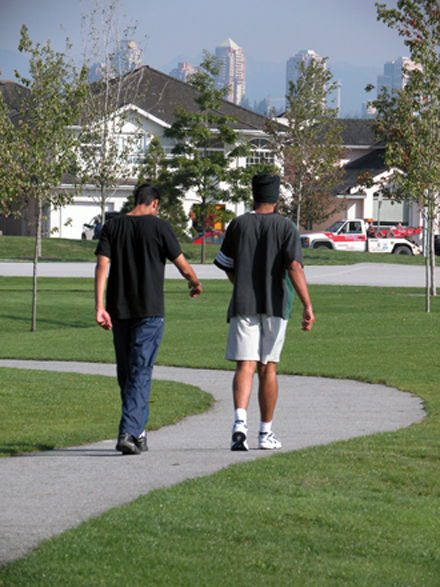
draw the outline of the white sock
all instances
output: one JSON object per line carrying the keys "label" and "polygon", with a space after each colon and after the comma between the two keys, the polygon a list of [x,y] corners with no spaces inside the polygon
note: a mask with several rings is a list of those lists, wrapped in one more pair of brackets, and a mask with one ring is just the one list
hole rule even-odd
{"label": "white sock", "polygon": [[242,408],[237,408],[239,409],[235,409],[235,421],[239,421],[237,420],[243,421],[246,426],[247,424],[247,410]]}
{"label": "white sock", "polygon": [[272,421],[269,422],[265,422],[261,421],[260,424],[260,432],[263,433],[270,433],[272,429]]}

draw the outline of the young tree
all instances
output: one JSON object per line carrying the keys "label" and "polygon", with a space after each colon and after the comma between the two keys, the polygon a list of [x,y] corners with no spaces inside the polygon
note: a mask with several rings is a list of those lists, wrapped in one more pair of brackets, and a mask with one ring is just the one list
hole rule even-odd
{"label": "young tree", "polygon": [[24,198],[35,203],[36,233],[33,267],[33,294],[31,331],[36,331],[37,277],[38,258],[41,250],[41,225],[44,208],[61,206],[69,201],[69,196],[58,189],[63,174],[67,172],[73,161],[75,148],[77,144],[73,133],[67,129],[77,120],[80,105],[84,90],[84,71],[79,77],[79,85],[72,81],[76,76],[62,54],[53,51],[49,42],[42,46],[31,42],[26,26],[22,26],[19,50],[30,55],[30,80],[17,74],[17,78],[30,91],[21,103],[21,111],[15,126],[4,121],[4,106],[0,124],[2,165],[6,165],[1,172],[2,191],[9,200]]}
{"label": "young tree", "polygon": [[[228,184],[233,185],[230,181],[232,169],[231,165],[237,158],[248,154],[248,146],[240,137],[239,133],[232,128],[233,117],[219,113],[222,99],[226,96],[227,88],[215,90],[214,77],[220,71],[220,66],[214,57],[205,51],[203,61],[189,80],[191,85],[199,91],[195,100],[197,107],[195,111],[190,111],[180,106],[176,108],[174,124],[165,131],[165,136],[177,140],[172,152],[174,157],[169,163],[169,173],[174,185],[183,197],[187,191],[193,190],[200,200],[204,216],[206,212],[206,206],[209,201],[232,201],[238,196],[223,185]],[[205,238],[202,243],[201,263],[205,262]],[[240,170],[235,170],[235,184],[238,183],[237,174]],[[206,222],[202,222],[203,236]]]}
{"label": "young tree", "polygon": [[426,254],[426,311],[430,312],[430,295],[436,295],[435,272],[434,229],[435,223],[438,219],[440,184],[440,10],[438,0],[398,0],[396,8],[388,9],[386,5],[376,3],[378,18],[390,27],[396,29],[409,49],[412,61],[418,66],[401,72],[408,80],[403,90],[388,93],[385,88],[381,90],[376,100],[372,101],[377,110],[375,129],[378,135],[386,144],[386,164],[389,170],[394,170],[392,178],[393,189],[388,192],[388,196],[398,201],[408,200],[416,203],[421,209],[426,227],[424,242]]}
{"label": "young tree", "polygon": [[79,157],[76,170],[82,185],[90,184],[96,187],[96,196],[91,196],[100,205],[102,225],[105,221],[106,204],[122,179],[137,177],[140,163],[141,144],[143,133],[135,114],[124,107],[133,101],[141,78],[137,69],[141,64],[141,53],[131,39],[135,32],[135,27],[127,27],[122,34],[120,28],[119,0],[94,0],[90,13],[83,16],[83,62],[94,80],[90,85],[86,96],[82,103]]}
{"label": "young tree", "polygon": [[[142,164],[140,167],[136,187],[145,182],[151,182],[155,184],[161,195],[161,199],[159,211],[159,216],[169,222],[172,226],[177,236],[180,240],[187,238],[186,232],[187,220],[180,197],[181,195],[170,179],[167,167],[167,162],[166,155],[159,138],[157,136],[153,136],[145,152]],[[121,210],[124,213],[128,212],[134,208],[134,198],[132,193],[128,198]]]}
{"label": "young tree", "polygon": [[19,196],[23,190],[23,178],[22,169],[19,156],[20,149],[17,143],[16,131],[9,115],[9,109],[0,92],[0,198],[0,214],[7,216],[20,214],[20,205]]}
{"label": "young tree", "polygon": [[290,195],[282,203],[283,213],[296,221],[297,225],[311,230],[313,224],[325,221],[331,214],[339,209],[331,191],[338,183],[343,173],[340,163],[343,153],[340,122],[337,120],[338,110],[328,106],[329,95],[336,89],[336,82],[331,82],[332,74],[325,66],[325,59],[321,64],[312,59],[308,65],[301,61],[298,66],[298,79],[294,82],[290,82],[287,96],[286,125],[281,125],[275,118],[267,119],[267,130],[271,138],[274,150],[283,163],[282,180]]}

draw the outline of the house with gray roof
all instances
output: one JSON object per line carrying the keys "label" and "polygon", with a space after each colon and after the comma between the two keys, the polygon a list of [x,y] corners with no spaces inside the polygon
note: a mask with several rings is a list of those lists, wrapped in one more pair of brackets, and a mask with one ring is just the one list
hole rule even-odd
{"label": "house with gray roof", "polygon": [[[325,226],[314,226],[313,230],[320,230],[330,225],[334,219],[341,218],[369,217],[375,220],[382,214],[382,221],[392,223],[401,222],[407,225],[419,224],[419,212],[412,210],[405,204],[392,204],[387,201],[379,201],[376,188],[369,188],[359,185],[358,176],[368,171],[375,181],[388,176],[384,161],[384,145],[375,139],[371,119],[341,119],[343,144],[346,148],[346,156],[342,162],[345,172],[340,185],[335,188],[334,196],[342,202],[341,211],[326,222]],[[194,99],[199,93],[190,85],[147,66],[143,66],[130,74],[130,84],[118,94],[120,111],[124,113],[126,125],[124,131],[128,134],[140,126],[143,134],[142,150],[146,149],[153,136],[158,136],[166,153],[170,154],[175,142],[163,136],[164,131],[174,123],[176,107],[180,106],[191,112],[197,111],[198,106]],[[60,209],[49,211],[45,229],[48,237],[56,228],[55,237],[81,239],[84,224],[88,224],[100,214],[96,186],[86,184],[80,193],[74,190],[79,179],[71,175],[65,175],[60,188],[75,195],[72,203]],[[237,161],[238,166],[266,161],[273,157],[268,148],[264,117],[245,108],[224,100],[220,104],[217,114],[235,117],[232,127],[253,145],[253,151],[250,157]],[[17,120],[20,110],[20,104],[28,90],[13,82],[0,82],[0,89],[10,109],[11,120]],[[133,192],[136,176],[119,182],[107,201],[106,207],[108,212],[120,210],[128,196]],[[4,231],[5,218],[0,220],[5,234],[32,234],[32,229],[23,221],[16,221],[14,232]],[[188,193],[185,199],[184,208],[188,215],[191,206],[198,201],[194,194]],[[235,204],[231,207],[237,215],[244,211],[244,204]]]}

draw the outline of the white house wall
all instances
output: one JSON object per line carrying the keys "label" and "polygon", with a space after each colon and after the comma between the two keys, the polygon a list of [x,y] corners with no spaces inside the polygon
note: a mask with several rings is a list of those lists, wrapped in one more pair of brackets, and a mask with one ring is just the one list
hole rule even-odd
{"label": "white house wall", "polygon": [[[74,197],[74,202],[58,210],[51,210],[49,219],[50,223],[50,231],[47,236],[70,239],[80,239],[84,224],[89,224],[94,217],[100,215],[100,205],[93,199],[92,192],[85,190],[82,194]],[[144,136],[141,147],[145,150],[155,134],[160,140],[166,154],[170,156],[171,150],[175,143],[173,139],[164,138],[164,130],[170,126],[159,119],[136,107],[129,106],[125,109],[126,117],[121,129],[121,137],[141,132]],[[125,189],[120,189],[108,198],[106,205],[107,211],[119,211],[128,197],[134,191],[132,186]],[[193,204],[201,202],[195,193],[190,191],[186,194],[183,204],[185,214],[188,219],[188,230],[190,226],[189,213]],[[226,203],[226,208],[239,215],[246,211],[245,205],[241,203],[236,204]],[[249,138],[264,136],[261,131],[252,130],[248,132]],[[240,166],[246,165],[246,158],[242,158],[236,163]],[[63,185],[62,189],[72,190],[71,186]],[[66,227],[65,224],[70,218],[71,222]]]}
{"label": "white house wall", "polygon": [[[93,197],[91,192],[87,192],[75,197],[74,202],[58,209],[52,209],[49,216],[51,233],[46,236],[68,239],[81,239],[84,224],[90,224],[93,218],[101,215],[101,209],[100,205]],[[133,187],[127,187],[116,191],[109,197],[106,203],[106,212],[119,211],[132,191]]]}

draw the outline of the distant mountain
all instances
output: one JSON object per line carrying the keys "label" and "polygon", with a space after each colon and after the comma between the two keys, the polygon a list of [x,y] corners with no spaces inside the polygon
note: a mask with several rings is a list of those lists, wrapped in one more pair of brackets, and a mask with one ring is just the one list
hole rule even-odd
{"label": "distant mountain", "polygon": [[17,69],[21,75],[26,76],[29,74],[29,61],[18,52],[0,48],[0,80],[5,81],[16,81],[14,70]]}

